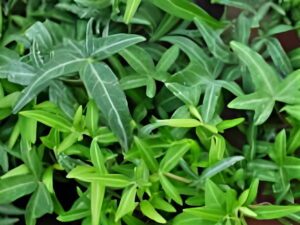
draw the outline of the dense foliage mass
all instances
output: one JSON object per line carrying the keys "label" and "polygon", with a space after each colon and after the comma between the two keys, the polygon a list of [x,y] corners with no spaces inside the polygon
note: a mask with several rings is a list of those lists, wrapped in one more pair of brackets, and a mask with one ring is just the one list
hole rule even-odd
{"label": "dense foliage mass", "polygon": [[61,223],[78,222],[84,225],[134,225],[167,223],[177,225],[246,225],[249,218],[260,220],[277,219],[284,225],[300,223],[300,206],[296,204],[300,194],[300,70],[300,48],[287,53],[276,34],[297,29],[300,13],[299,1],[241,0],[217,0],[211,1],[224,6],[224,13],[220,20],[214,18],[197,4],[187,0],[5,0],[0,3],[0,196],[0,225],[18,224],[35,225],[47,214],[53,214]]}

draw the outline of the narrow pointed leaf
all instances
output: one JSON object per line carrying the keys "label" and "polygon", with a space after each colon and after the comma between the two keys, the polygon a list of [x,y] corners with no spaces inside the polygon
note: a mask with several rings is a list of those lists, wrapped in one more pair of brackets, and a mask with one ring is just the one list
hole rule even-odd
{"label": "narrow pointed leaf", "polygon": [[80,75],[89,94],[95,101],[98,106],[111,129],[119,139],[120,142],[124,149],[127,149],[130,143],[132,134],[131,133],[131,128],[130,124],[131,116],[129,112],[127,101],[125,95],[120,86],[116,77],[110,68],[106,64],[100,63],[87,63],[84,67],[80,72]]}

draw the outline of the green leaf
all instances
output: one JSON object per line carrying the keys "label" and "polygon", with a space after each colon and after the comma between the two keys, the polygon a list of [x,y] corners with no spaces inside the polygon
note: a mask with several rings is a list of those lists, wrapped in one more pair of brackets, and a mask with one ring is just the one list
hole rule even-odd
{"label": "green leaf", "polygon": [[189,213],[184,212],[178,215],[174,218],[173,225],[184,225],[197,224],[214,225],[217,223],[209,221],[208,221],[201,218],[200,217]]}
{"label": "green leaf", "polygon": [[36,188],[37,186],[37,182],[33,176],[31,175],[18,175],[20,176],[15,176],[3,179],[0,180],[0,204],[4,204],[9,203],[19,198],[29,194],[33,192]]}
{"label": "green leaf", "polygon": [[222,210],[217,209],[209,207],[200,207],[196,208],[192,208],[184,209],[184,212],[191,214],[198,217],[198,218],[202,218],[201,219],[215,222],[219,222],[225,215],[224,216],[224,212],[222,212]]}
{"label": "green leaf", "polygon": [[211,26],[215,27],[219,27],[222,26],[222,23],[213,18],[206,12],[201,8],[196,5],[192,2],[185,0],[167,0],[163,1],[157,0],[149,0],[150,2],[168,13],[186,20],[193,20],[195,17],[206,22],[207,23]]}
{"label": "green leaf", "polygon": [[299,98],[300,94],[299,87],[298,89],[300,82],[300,78],[299,74],[300,70],[296,70],[287,76],[280,84],[276,89],[276,93],[277,93],[275,97],[277,101],[278,101],[290,104],[298,104],[300,103]]}
{"label": "green leaf", "polygon": [[36,150],[32,148],[29,142],[22,138],[21,141],[20,146],[22,159],[30,170],[33,175],[38,179],[40,178],[42,172],[42,165],[41,158],[38,154]]}
{"label": "green leaf", "polygon": [[126,4],[126,8],[124,16],[124,19],[123,19],[126,24],[129,24],[135,13],[141,2],[141,0],[127,0]]}
{"label": "green leaf", "polygon": [[166,212],[176,212],[176,210],[172,204],[164,200],[164,199],[157,196],[155,196],[155,197],[151,199],[151,203],[154,207],[154,208],[165,211]]}
{"label": "green leaf", "polygon": [[80,72],[80,75],[89,94],[95,101],[97,105],[103,114],[104,117],[112,130],[119,139],[120,142],[124,149],[127,149],[130,143],[132,134],[130,123],[131,119],[130,113],[128,107],[127,101],[124,93],[121,88],[115,75],[107,65],[103,63],[87,63],[84,67]]}
{"label": "green leaf", "polygon": [[278,165],[282,166],[286,156],[286,133],[284,129],[276,136],[274,147],[274,153],[275,159],[278,164]]}
{"label": "green leaf", "polygon": [[34,143],[36,142],[37,128],[37,120],[34,118],[28,118],[24,116],[19,116],[19,123],[21,135],[23,138],[33,144]]}
{"label": "green leaf", "polygon": [[221,210],[224,210],[224,206],[225,200],[224,196],[225,196],[223,191],[214,183],[210,180],[208,179],[205,184],[205,205],[209,207],[212,207],[217,208]]}
{"label": "green leaf", "polygon": [[205,169],[202,173],[198,181],[195,182],[195,184],[200,184],[205,180],[212,177],[228,168],[232,166],[236,163],[242,160],[244,160],[244,157],[242,156],[233,156],[224,159]]}
{"label": "green leaf", "polygon": [[138,75],[131,75],[121,78],[120,83],[121,86],[123,90],[126,90],[133,89],[141,87],[146,86],[149,80],[150,79],[146,76],[141,76],[140,74]]}
{"label": "green leaf", "polygon": [[187,105],[191,105],[196,106],[199,102],[201,91],[201,89],[199,85],[187,86],[179,84],[174,82],[175,83],[165,83],[166,87],[177,97]]}
{"label": "green leaf", "polygon": [[300,159],[296,157],[285,157],[284,164],[283,162],[283,167],[285,170],[287,174],[288,179],[300,179]]}
{"label": "green leaf", "polygon": [[93,140],[91,144],[90,152],[91,158],[91,160],[94,166],[100,174],[106,174],[107,172],[107,170],[105,166],[105,159],[102,152],[101,151],[98,144],[96,140]]}
{"label": "green leaf", "polygon": [[189,128],[201,126],[202,124],[201,122],[195,119],[167,119],[165,120],[156,120],[156,123],[161,126],[179,127],[182,128]]}
{"label": "green leaf", "polygon": [[250,187],[249,188],[248,196],[244,204],[245,205],[247,206],[253,203],[257,197],[258,193],[259,181],[259,179],[254,179],[251,183]]}
{"label": "green leaf", "polygon": [[223,62],[228,63],[233,63],[234,61],[234,57],[227,46],[225,45],[220,37],[217,32],[205,23],[205,21],[198,19],[200,18],[196,18],[193,20],[205,41],[211,53],[218,59]]}
{"label": "green leaf", "polygon": [[168,222],[154,209],[154,208],[149,201],[143,200],[142,202],[141,200],[140,206],[142,213],[149,218],[158,223],[162,223],[163,224]]}
{"label": "green leaf", "polygon": [[165,14],[163,18],[160,22],[157,28],[154,32],[150,39],[150,41],[155,41],[159,39],[167,33],[177,24],[179,20],[178,18],[174,16],[169,14]]}
{"label": "green leaf", "polygon": [[92,225],[99,225],[101,218],[101,213],[102,205],[104,200],[105,194],[105,185],[101,184],[103,183],[98,181],[96,182],[92,182],[90,188],[91,186],[91,209]]}
{"label": "green leaf", "polygon": [[30,173],[30,171],[28,167],[24,164],[22,164],[10,170],[3,175],[2,174],[1,179],[3,179],[15,176],[22,175],[26,175]]}
{"label": "green leaf", "polygon": [[13,225],[17,223],[18,221],[19,223],[19,219],[17,218],[0,218],[0,221],[1,225]]}
{"label": "green leaf", "polygon": [[32,224],[28,221],[33,221],[38,218],[39,218],[48,213],[52,213],[53,211],[53,203],[50,194],[47,189],[45,185],[43,183],[39,183],[37,189],[31,197],[27,205],[26,210],[25,216],[26,220],[26,224]]}
{"label": "green leaf", "polygon": [[62,55],[59,53],[55,54],[52,60],[45,64],[37,74],[31,83],[23,90],[20,98],[16,104],[13,109],[13,113],[17,113],[19,111],[46,87],[49,85],[51,80],[58,77],[78,71],[82,66],[85,59],[79,58],[73,55],[66,52],[66,53]]}
{"label": "green leaf", "polygon": [[259,125],[263,123],[268,119],[272,112],[274,107],[275,103],[274,99],[270,96],[269,95],[262,92],[256,92],[251,94],[240,96],[235,99],[228,104],[229,109],[230,108],[241,109],[255,110],[254,121],[255,125]]}
{"label": "green leaf", "polygon": [[149,148],[145,142],[136,137],[134,137],[134,141],[144,161],[151,172],[156,172],[158,169],[159,165],[156,159],[154,154],[150,148]]}
{"label": "green leaf", "polygon": [[179,48],[175,45],[174,45],[171,47],[166,51],[164,53],[160,59],[157,65],[156,66],[156,70],[158,71],[162,71],[166,72],[172,67],[179,55]]}
{"label": "green leaf", "polygon": [[98,128],[99,117],[99,113],[96,105],[94,101],[92,99],[88,102],[87,106],[85,120],[86,125],[89,131],[92,135],[95,135]]}
{"label": "green leaf", "polygon": [[132,46],[130,47],[125,49],[119,52],[119,53],[135,71],[140,74],[145,74],[149,73],[155,69],[153,60],[152,60],[151,56],[147,51],[140,47],[136,46]]}
{"label": "green leaf", "polygon": [[176,143],[171,147],[168,149],[165,155],[161,161],[160,166],[160,170],[163,172],[168,172],[172,170],[179,162],[181,158],[185,155],[190,148],[190,143],[187,141],[183,142]]}
{"label": "green leaf", "polygon": [[75,98],[71,88],[67,86],[62,82],[57,80],[50,82],[49,91],[49,100],[54,103],[67,115],[69,119],[73,119],[75,112],[75,110],[79,105],[76,98]]}
{"label": "green leaf", "polygon": [[252,78],[252,82],[254,83],[256,90],[261,90],[262,88],[269,94],[273,96],[277,93],[275,89],[276,87],[279,83],[279,77],[278,75],[272,67],[268,64],[266,62],[261,55],[260,55],[248,47],[243,44],[239,43],[233,40],[230,44],[231,47],[240,59],[248,68],[250,72]]}
{"label": "green leaf", "polygon": [[177,204],[182,205],[183,203],[179,193],[175,186],[161,173],[159,175],[160,182],[164,191],[168,197],[175,201]]}
{"label": "green leaf", "polygon": [[21,111],[19,114],[23,116],[28,118],[33,119],[46,125],[57,129],[63,132],[67,132],[71,131],[72,127],[72,123],[67,119],[61,115],[45,111],[41,110],[29,110],[27,111]]}
{"label": "green leaf", "polygon": [[10,60],[9,62],[5,64],[0,66],[0,77],[3,78],[7,78],[10,82],[23,85],[28,85],[36,75],[35,71],[33,67],[25,63],[15,60]]}
{"label": "green leaf", "polygon": [[221,88],[217,86],[212,84],[209,88],[206,88],[203,102],[202,109],[201,107],[203,121],[208,123],[209,122],[212,120],[215,114],[219,97],[221,92]]}
{"label": "green leaf", "polygon": [[96,38],[93,40],[94,50],[91,55],[93,57],[99,60],[102,60],[128,47],[143,41],[145,41],[145,38],[141,36],[132,34],[114,34],[116,35],[111,35],[107,37],[100,38]]}
{"label": "green leaf", "polygon": [[286,112],[291,116],[297,120],[300,121],[300,105],[287,105],[281,109],[281,111],[285,111]]}
{"label": "green leaf", "polygon": [[252,4],[246,0],[247,1],[243,0],[242,1],[240,0],[214,0],[210,1],[213,3],[217,3],[222,4],[236,8],[242,9],[254,13],[256,12]]}
{"label": "green leaf", "polygon": [[223,159],[226,148],[226,144],[225,140],[222,136],[216,135],[214,135],[211,139],[211,143],[209,151],[209,165],[212,165],[218,162]]}
{"label": "green leaf", "polygon": [[277,219],[288,216],[289,215],[298,212],[300,212],[300,206],[298,205],[283,206],[273,205],[257,205],[250,208],[257,214],[257,219],[265,220],[272,219]]}
{"label": "green leaf", "polygon": [[79,220],[87,217],[90,216],[90,210],[86,209],[82,209],[81,208],[77,209],[72,209],[69,211],[62,214],[57,217],[57,220],[61,222],[69,222]]}
{"label": "green leaf", "polygon": [[292,65],[286,53],[282,47],[281,44],[278,39],[274,38],[271,38],[267,40],[267,47],[269,54],[271,57],[275,65],[278,69],[283,75],[283,76],[287,76],[289,74],[293,71]]}
{"label": "green leaf", "polygon": [[96,173],[95,169],[93,167],[83,166],[77,166],[72,170],[68,173],[67,178],[72,178],[87,182],[100,182],[105,186],[109,187],[122,188],[129,186],[132,182],[125,176],[120,174],[102,174]]}
{"label": "green leaf", "polygon": [[236,118],[234,119],[221,121],[218,125],[217,123],[217,128],[219,131],[220,132],[224,132],[224,130],[232,128],[237,126],[245,121],[245,119],[243,118]]}
{"label": "green leaf", "polygon": [[203,49],[199,47],[196,43],[187,38],[178,36],[167,36],[160,39],[163,41],[169,42],[173,44],[176,44],[180,49],[186,53],[189,58],[191,62],[195,62],[199,64],[203,69],[210,74],[212,70],[211,60],[203,50]]}
{"label": "green leaf", "polygon": [[115,217],[115,221],[117,221],[121,218],[127,214],[132,213],[135,208],[137,205],[135,202],[135,200],[137,189],[135,185],[128,187],[123,191],[122,195]]}

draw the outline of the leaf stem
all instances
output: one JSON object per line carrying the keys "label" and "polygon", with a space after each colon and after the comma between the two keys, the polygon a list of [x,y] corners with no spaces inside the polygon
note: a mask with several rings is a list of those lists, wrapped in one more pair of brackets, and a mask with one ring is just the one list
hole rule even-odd
{"label": "leaf stem", "polygon": [[168,173],[165,173],[163,174],[170,178],[181,182],[186,183],[188,184],[192,182],[193,181],[180,176],[167,172]]}

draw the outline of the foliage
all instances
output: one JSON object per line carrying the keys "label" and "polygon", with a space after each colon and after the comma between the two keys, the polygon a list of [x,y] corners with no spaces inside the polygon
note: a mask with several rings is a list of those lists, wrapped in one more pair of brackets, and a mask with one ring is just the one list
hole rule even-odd
{"label": "foliage", "polygon": [[[211,2],[225,5],[225,13],[220,21],[212,17],[203,9],[190,0],[58,0],[54,1],[34,0],[21,1],[9,0],[0,3],[0,180],[0,225],[16,224],[20,220],[27,225],[39,224],[39,219],[47,214],[54,214],[61,223],[79,221],[84,225],[126,224],[131,225],[167,223],[177,225],[194,224],[217,225],[247,225],[247,218],[262,220],[277,219],[284,224],[300,223],[300,206],[294,203],[299,199],[300,160],[299,156],[300,84],[300,52],[298,48],[287,54],[276,37],[278,33],[292,29],[298,25],[288,22],[291,6],[297,7],[297,1],[276,3],[265,0],[256,1],[216,0]],[[232,19],[227,12],[238,7],[239,15]],[[261,202],[262,196],[272,196],[270,202]],[[61,193],[61,187],[70,194]]]}

